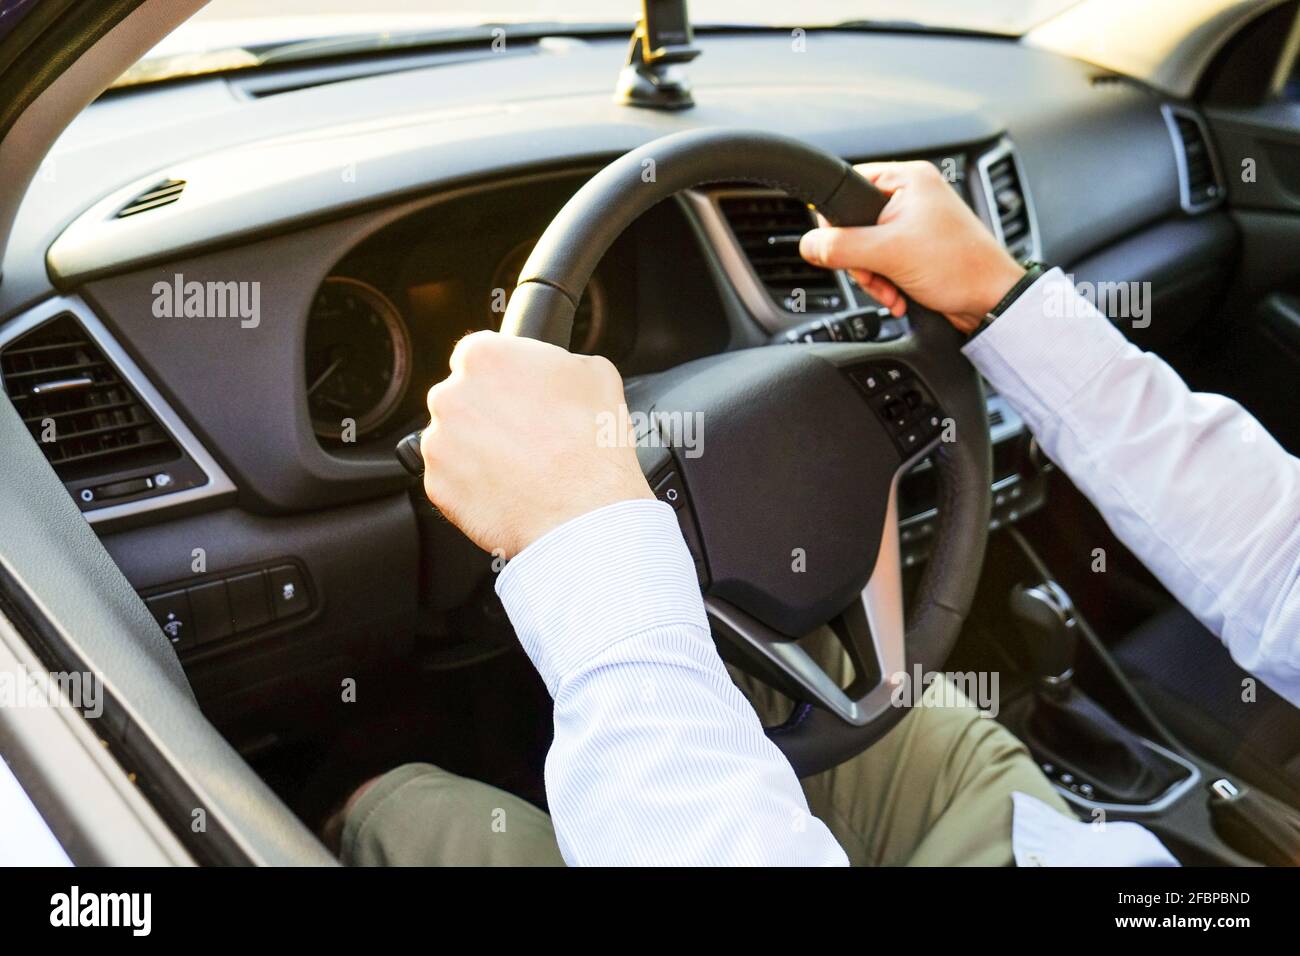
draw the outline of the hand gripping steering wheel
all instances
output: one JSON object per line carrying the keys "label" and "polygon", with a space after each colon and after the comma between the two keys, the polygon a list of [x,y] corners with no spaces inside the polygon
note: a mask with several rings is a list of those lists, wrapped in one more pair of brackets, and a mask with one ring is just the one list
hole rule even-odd
{"label": "hand gripping steering wheel", "polygon": [[[978,375],[959,350],[964,338],[946,320],[912,303],[908,334],[887,343],[823,343],[743,349],[705,358],[627,382],[628,406],[671,422],[674,415],[699,415],[706,428],[701,455],[661,446],[637,449],[651,486],[673,505],[694,558],[713,632],[724,657],[796,701],[788,721],[767,731],[802,777],[823,771],[863,751],[901,718],[917,689],[895,695],[895,680],[942,667],[973,599],[987,539],[991,461],[984,397]],[[619,235],[650,207],[682,190],[714,182],[754,181],[803,199],[835,225],[873,225],[887,199],[845,162],[799,141],[760,131],[706,129],[668,135],[624,155],[595,175],[564,206],[534,247],[508,305],[502,331],[568,347],[576,304],[601,258]],[[905,619],[897,524],[897,486],[901,473],[927,454],[933,454],[941,499],[933,548]],[[830,623],[853,664],[854,680],[843,688],[802,648],[799,639]],[[417,435],[404,439],[398,454],[413,472],[422,470]]]}

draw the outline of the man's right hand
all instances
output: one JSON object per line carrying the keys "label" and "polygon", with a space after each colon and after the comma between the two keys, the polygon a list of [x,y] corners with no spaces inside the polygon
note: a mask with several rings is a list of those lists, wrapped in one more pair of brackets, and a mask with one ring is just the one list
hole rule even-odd
{"label": "man's right hand", "polygon": [[824,267],[848,270],[856,282],[896,315],[902,315],[906,307],[902,293],[931,310],[942,313],[960,330],[971,333],[1024,274],[1024,270],[1007,252],[931,163],[921,161],[900,163],[872,163],[856,166],[857,171],[890,197],[875,226],[844,228],[822,227],[803,235],[799,251],[809,262]]}
{"label": "man's right hand", "polygon": [[425,462],[424,487],[429,500],[479,547],[512,557],[548,531],[580,515],[625,500],[654,497],[638,464],[635,438],[628,425],[621,376],[607,358],[578,355],[542,342],[480,330],[459,340],[450,359],[451,375],[428,391],[430,425],[423,430],[421,448]]}

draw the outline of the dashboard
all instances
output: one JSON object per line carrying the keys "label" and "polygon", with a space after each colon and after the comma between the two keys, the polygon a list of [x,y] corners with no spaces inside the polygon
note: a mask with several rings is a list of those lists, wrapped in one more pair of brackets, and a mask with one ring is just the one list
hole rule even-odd
{"label": "dashboard", "polygon": [[[337,261],[319,286],[306,318],[305,371],[313,429],[325,448],[340,450],[349,444],[392,443],[393,435],[424,416],[423,395],[428,385],[442,377],[455,341],[471,331],[499,328],[522,267],[542,231],[582,180],[568,175],[546,182],[501,186],[415,212],[375,232]],[[658,336],[640,334],[640,313],[657,309],[642,293],[645,287],[691,279],[703,289],[708,280],[703,264],[693,264],[689,236],[680,208],[666,207],[645,217],[614,245],[588,284],[575,316],[573,350],[604,355],[625,369],[656,370],[724,346],[726,337],[681,327],[676,314],[651,315]]]}
{"label": "dashboard", "polygon": [[[111,93],[87,109],[57,144],[58,181],[33,183],[5,257],[0,299],[0,369],[36,440],[47,417],[74,423],[79,446],[51,464],[176,645],[204,706],[235,721],[292,687],[447,633],[460,611],[490,589],[490,561],[434,514],[391,454],[395,439],[428,420],[423,401],[460,335],[498,326],[523,259],[563,202],[604,162],[659,135],[700,125],[759,126],[802,138],[852,161],[922,158],[934,162],[1009,249],[1100,278],[1150,279],[1183,324],[1201,322],[1210,303],[1204,291],[1230,267],[1235,233],[1215,205],[1186,208],[1188,166],[1167,110],[1194,111],[1085,64],[997,37],[818,32],[797,57],[781,32],[743,31],[698,36],[703,55],[690,67],[698,106],[677,115],[634,110],[610,102],[625,43],[616,39],[528,45],[512,57],[463,58],[387,73],[374,61],[316,84],[290,70],[252,86],[235,75]],[[843,275],[810,268],[797,257],[797,236],[813,222],[808,208],[774,191],[723,182],[657,205],[616,241],[585,292],[575,328],[575,349],[611,358],[628,380],[726,349],[906,333],[906,320],[859,326],[841,317],[880,310]],[[1040,462],[1015,412],[991,395],[989,411],[995,442],[995,522],[1010,523],[1043,504]],[[936,497],[922,464],[901,491],[905,561],[922,564]],[[160,287],[217,300],[230,308],[160,311]],[[45,397],[20,398],[28,382],[83,381]],[[1116,249],[1123,263],[1141,275],[1115,275]]]}

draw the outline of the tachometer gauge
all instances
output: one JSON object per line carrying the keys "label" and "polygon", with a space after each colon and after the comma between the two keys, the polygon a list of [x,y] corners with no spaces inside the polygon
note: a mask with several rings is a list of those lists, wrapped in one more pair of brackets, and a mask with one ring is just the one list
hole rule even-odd
{"label": "tachometer gauge", "polygon": [[323,282],[309,316],[306,340],[306,378],[308,401],[314,429],[321,438],[341,439],[348,421],[353,422],[357,438],[382,427],[396,411],[409,384],[411,369],[411,347],[409,334],[396,306],[376,288],[352,278],[330,277]]}
{"label": "tachometer gauge", "polygon": [[[575,312],[570,351],[577,353],[592,354],[598,352],[604,338],[606,315],[606,299],[604,287],[598,275],[593,275],[589,281]],[[493,276],[489,307],[495,308],[504,303],[514,291],[525,262],[536,243],[535,239],[523,243],[513,249],[498,265]],[[491,317],[493,328],[499,329],[505,313],[494,310]],[[504,298],[498,295],[497,290],[504,290]]]}

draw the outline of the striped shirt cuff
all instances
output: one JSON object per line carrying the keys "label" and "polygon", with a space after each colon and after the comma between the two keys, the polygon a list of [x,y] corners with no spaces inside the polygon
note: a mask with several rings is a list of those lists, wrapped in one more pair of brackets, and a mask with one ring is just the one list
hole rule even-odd
{"label": "striped shirt cuff", "polygon": [[653,499],[637,499],[606,506],[571,520],[542,536],[508,562],[495,586],[522,645],[554,698],[567,679],[581,672],[585,663],[628,637],[656,628],[692,626],[708,641],[708,625],[694,567],[671,506]]}
{"label": "striped shirt cuff", "polygon": [[1058,268],[1053,268],[1022,293],[997,320],[992,322],[963,348],[963,352],[990,382],[1037,421],[1049,419],[1118,355],[1128,341],[1093,305],[1077,293],[1071,280]]}

